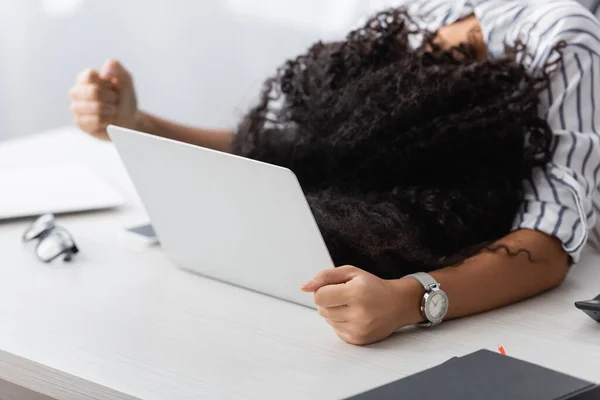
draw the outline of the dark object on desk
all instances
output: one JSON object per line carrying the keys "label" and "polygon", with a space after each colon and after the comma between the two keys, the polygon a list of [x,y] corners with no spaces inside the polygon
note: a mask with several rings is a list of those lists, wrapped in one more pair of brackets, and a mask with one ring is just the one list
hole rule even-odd
{"label": "dark object on desk", "polygon": [[576,308],[580,309],[593,319],[598,322],[600,322],[600,295],[595,298],[596,299],[585,301],[580,301],[575,303]]}
{"label": "dark object on desk", "polygon": [[159,243],[159,241],[155,231],[151,224],[146,224],[127,228],[126,231],[129,236],[147,245],[155,245]]}
{"label": "dark object on desk", "polygon": [[149,239],[154,239],[158,238],[153,227],[151,224],[143,224],[145,225],[134,226],[136,227],[127,228],[127,231],[134,233]]}
{"label": "dark object on desk", "polygon": [[529,400],[582,399],[586,400],[599,399],[598,387],[591,383],[507,356],[485,350],[481,350],[463,357],[454,358],[438,366],[350,398],[354,400],[410,400],[437,399],[468,400],[472,399],[501,400]]}
{"label": "dark object on desk", "polygon": [[582,392],[578,394],[573,397],[568,397],[565,399],[576,400],[599,400],[600,398],[600,386],[595,386],[595,387],[589,390]]}

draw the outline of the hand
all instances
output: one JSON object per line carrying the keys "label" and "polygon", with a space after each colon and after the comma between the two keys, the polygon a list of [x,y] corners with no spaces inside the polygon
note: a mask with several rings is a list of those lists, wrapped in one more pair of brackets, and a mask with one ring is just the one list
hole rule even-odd
{"label": "hand", "polygon": [[84,131],[100,139],[109,140],[105,128],[110,124],[135,129],[138,113],[136,96],[132,77],[128,71],[117,61],[110,59],[105,62],[100,72],[88,68],[78,75],[76,83],[69,92],[71,103],[71,109],[74,115],[75,124]]}
{"label": "hand", "polygon": [[334,330],[341,339],[351,344],[361,345],[370,344],[384,339],[402,327],[420,322],[423,318],[419,312],[420,302],[423,296],[423,288],[415,279],[383,280],[374,275],[352,266],[344,266],[338,268],[325,270],[316,275],[313,279],[302,286],[302,290],[309,292],[314,292],[314,299],[319,313]]}

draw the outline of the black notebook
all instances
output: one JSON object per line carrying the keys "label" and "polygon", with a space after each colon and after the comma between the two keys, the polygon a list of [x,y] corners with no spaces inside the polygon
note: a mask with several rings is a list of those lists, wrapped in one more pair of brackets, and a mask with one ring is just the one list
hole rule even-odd
{"label": "black notebook", "polygon": [[523,361],[486,350],[481,350],[462,357],[454,358],[438,366],[353,397],[352,400],[411,400],[436,399],[468,400],[472,399],[501,400],[532,400],[579,399],[578,395],[587,400],[600,399],[599,389],[592,383],[563,374]]}

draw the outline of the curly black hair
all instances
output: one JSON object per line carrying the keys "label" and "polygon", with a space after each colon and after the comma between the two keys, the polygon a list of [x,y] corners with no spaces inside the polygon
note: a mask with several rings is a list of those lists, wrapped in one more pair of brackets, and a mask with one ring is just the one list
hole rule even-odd
{"label": "curly black hair", "polygon": [[[517,59],[518,48],[507,49],[506,57],[489,60],[479,60],[474,47],[466,44],[445,50],[436,43],[436,33],[420,29],[404,9],[391,9],[374,15],[363,28],[350,32],[344,42],[314,44],[307,53],[287,62],[265,83],[259,102],[242,121],[230,149],[235,154],[290,168],[298,177],[329,250],[336,265],[351,264],[387,279],[397,278],[416,271],[427,271],[458,264],[509,233],[523,196],[523,181],[530,178],[534,168],[545,166],[551,155],[552,131],[538,112],[539,96],[549,83],[548,71],[533,77]],[[416,47],[410,41],[420,36],[422,44]]]}

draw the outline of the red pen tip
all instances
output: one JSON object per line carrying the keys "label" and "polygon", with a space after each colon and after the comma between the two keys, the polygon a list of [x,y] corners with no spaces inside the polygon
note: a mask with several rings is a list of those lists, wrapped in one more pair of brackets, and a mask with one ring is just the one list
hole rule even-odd
{"label": "red pen tip", "polygon": [[505,356],[506,356],[506,353],[504,348],[502,347],[504,346],[498,345],[498,350],[500,353],[501,354]]}

